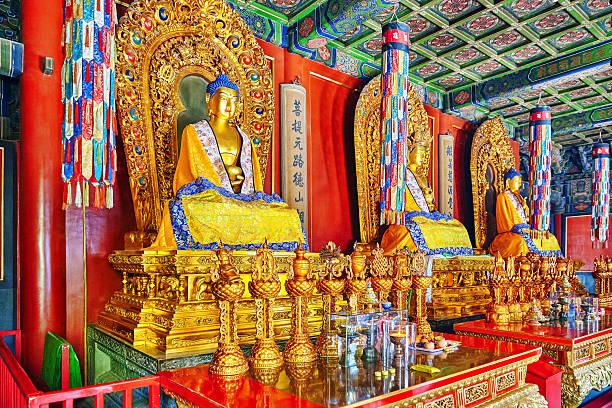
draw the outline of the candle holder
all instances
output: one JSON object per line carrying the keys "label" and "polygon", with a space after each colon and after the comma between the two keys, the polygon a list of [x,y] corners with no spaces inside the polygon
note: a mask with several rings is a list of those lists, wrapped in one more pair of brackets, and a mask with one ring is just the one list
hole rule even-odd
{"label": "candle holder", "polygon": [[219,343],[209,367],[209,372],[216,375],[225,376],[243,375],[248,369],[248,364],[238,343],[235,303],[241,298],[245,290],[245,286],[232,263],[231,253],[221,245],[216,252],[219,263],[219,272],[213,273],[213,283],[211,289],[218,303],[220,311]]}
{"label": "candle holder", "polygon": [[292,309],[292,325],[290,337],[286,344],[283,356],[286,363],[307,363],[315,361],[317,357],[316,349],[309,337],[308,322],[308,299],[312,294],[316,285],[316,280],[308,278],[310,267],[310,261],[304,257],[305,252],[300,244],[295,251],[296,256],[293,262],[293,276],[285,282],[286,291],[291,297],[293,302]]}
{"label": "candle holder", "polygon": [[[504,261],[498,253],[496,257],[494,270],[490,273],[488,285],[492,300],[490,304],[488,305],[486,315],[487,322],[503,325],[509,324],[509,312],[508,307],[505,301],[506,297],[506,292],[508,285],[507,273],[504,267]],[[507,262],[512,263],[511,258]]]}
{"label": "candle holder", "polygon": [[248,285],[249,291],[251,295],[255,300],[256,310],[256,340],[251,352],[249,362],[252,367],[259,369],[274,369],[283,365],[283,360],[275,340],[272,310],[274,299],[280,291],[281,287],[281,282],[276,271],[276,265],[273,254],[273,251],[267,248],[267,241],[263,246],[256,251],[256,255],[254,259],[254,266],[252,274],[252,278]]}

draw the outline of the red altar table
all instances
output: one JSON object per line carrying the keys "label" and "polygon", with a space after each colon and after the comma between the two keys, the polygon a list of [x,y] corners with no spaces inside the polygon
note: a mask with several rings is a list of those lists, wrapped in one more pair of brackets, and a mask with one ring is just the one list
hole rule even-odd
{"label": "red altar table", "polygon": [[228,407],[283,407],[298,406],[306,408],[315,407],[375,407],[398,406],[409,408],[431,408],[438,407],[451,408],[500,407],[511,408],[525,405],[535,408],[546,407],[546,401],[538,392],[537,386],[525,382],[527,365],[540,359],[541,349],[533,346],[452,335],[444,335],[448,338],[462,342],[457,351],[433,355],[424,353],[410,353],[411,364],[424,364],[440,368],[440,373],[430,374],[398,368],[394,376],[378,379],[374,375],[376,368],[360,362],[358,367],[327,367],[324,361],[310,365],[286,366],[280,371],[251,371],[244,376],[230,379],[210,374],[207,365],[180,369],[159,373],[162,387],[166,393],[175,398],[179,406]]}
{"label": "red altar table", "polygon": [[528,345],[541,346],[544,354],[552,359],[553,364],[563,368],[561,394],[563,407],[576,407],[581,403],[591,390],[601,390],[612,385],[612,355],[611,348],[612,326],[612,315],[604,315],[601,320],[576,325],[574,322],[564,325],[557,323],[549,323],[539,326],[532,326],[520,323],[513,323],[506,325],[498,325],[481,320],[456,324],[454,328],[456,333],[485,339],[509,341]]}

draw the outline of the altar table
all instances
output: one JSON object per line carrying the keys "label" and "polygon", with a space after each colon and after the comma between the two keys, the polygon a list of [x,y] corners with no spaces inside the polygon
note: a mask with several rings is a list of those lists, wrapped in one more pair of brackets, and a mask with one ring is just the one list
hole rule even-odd
{"label": "altar table", "polygon": [[177,401],[179,407],[203,406],[208,407],[279,407],[300,406],[305,408],[314,407],[386,407],[427,408],[502,407],[509,408],[523,406],[542,408],[547,406],[545,399],[539,393],[536,385],[525,383],[527,365],[538,360],[541,354],[540,347],[450,335],[446,338],[462,342],[457,351],[432,355],[418,352],[409,354],[410,364],[424,364],[440,368],[440,373],[430,374],[398,368],[394,376],[378,378],[373,373],[381,368],[374,366],[365,366],[360,362],[358,367],[346,368],[335,366],[329,369],[324,362],[283,368],[280,372],[259,372],[249,371],[246,375],[228,379],[208,373],[208,365],[178,369],[159,373],[163,390]]}
{"label": "altar table", "polygon": [[542,347],[542,353],[552,359],[552,363],[564,369],[562,377],[562,407],[577,407],[592,390],[600,391],[612,385],[612,352],[611,348],[612,334],[612,315],[605,315],[598,321],[594,321],[577,325],[574,323],[563,326],[558,323],[536,326],[519,323],[513,323],[506,325],[499,325],[481,320],[456,324],[455,333],[486,339],[501,340]]}

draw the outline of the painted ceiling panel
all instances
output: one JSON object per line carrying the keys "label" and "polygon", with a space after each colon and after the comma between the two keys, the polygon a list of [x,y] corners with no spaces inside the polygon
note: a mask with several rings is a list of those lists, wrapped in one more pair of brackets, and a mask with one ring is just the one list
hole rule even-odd
{"label": "painted ceiling panel", "polygon": [[[573,60],[559,60],[562,55],[585,52],[593,47],[608,55],[608,68],[612,54],[612,6],[608,0],[308,0],[236,0],[231,3],[243,17],[256,36],[333,68],[367,80],[380,73],[381,29],[385,23],[399,20],[409,24],[411,41],[410,66],[411,77],[425,95],[439,95],[433,98],[441,104],[440,93],[448,95],[444,110],[473,122],[499,114],[507,125],[519,129],[518,136],[526,123],[528,110],[534,107],[540,98],[551,105],[553,114],[558,117],[586,115],[612,103],[612,69],[590,68],[586,75],[581,70],[596,54],[580,56],[577,65],[569,71],[562,65],[573,64]],[[562,143],[585,143],[592,139],[587,129],[573,129]],[[588,126],[602,126],[603,121],[586,121]],[[533,67],[544,67],[542,73],[529,71]],[[543,64],[550,61],[559,61],[556,66]],[[595,46],[603,44],[603,51]]]}

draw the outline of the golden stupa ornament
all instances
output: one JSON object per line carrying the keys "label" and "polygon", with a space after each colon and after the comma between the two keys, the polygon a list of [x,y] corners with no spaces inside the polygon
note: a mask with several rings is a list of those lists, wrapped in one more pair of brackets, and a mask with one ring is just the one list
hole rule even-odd
{"label": "golden stupa ornament", "polygon": [[315,346],[320,357],[333,361],[339,358],[338,351],[337,336],[328,336],[329,330],[327,316],[336,311],[336,298],[344,289],[346,280],[342,277],[343,273],[339,260],[340,254],[340,250],[333,242],[329,242],[322,251],[321,256],[324,261],[325,268],[320,274],[317,284],[317,288],[322,295],[323,301],[323,321],[320,334],[318,338]]}
{"label": "golden stupa ornament", "polygon": [[427,314],[426,295],[427,289],[431,286],[433,279],[432,277],[426,275],[426,264],[424,254],[420,252],[418,252],[413,255],[413,268],[414,274],[412,284],[415,290],[416,302],[416,314],[415,318],[417,335],[430,335],[432,332],[431,326],[427,320]]}
{"label": "golden stupa ornament", "polygon": [[310,269],[310,261],[304,257],[305,252],[300,243],[295,252],[296,256],[293,262],[293,276],[285,282],[286,291],[292,298],[293,303],[292,308],[292,325],[290,337],[286,344],[283,355],[286,363],[306,363],[315,361],[318,357],[314,346],[309,337],[308,324],[308,299],[312,294],[315,288],[316,280],[308,277]]}
{"label": "golden stupa ornament", "polygon": [[235,304],[237,300],[241,298],[245,290],[245,285],[233,266],[230,252],[221,245],[216,252],[219,262],[219,276],[214,272],[213,277],[212,292],[218,303],[220,311],[219,343],[209,367],[209,372],[216,375],[229,376],[243,375],[248,369],[248,364],[238,344],[237,328]]}
{"label": "golden stupa ornament", "polygon": [[251,352],[249,359],[250,365],[256,369],[275,369],[282,366],[283,360],[275,340],[272,310],[274,299],[279,293],[281,288],[281,282],[276,271],[276,265],[273,254],[273,251],[267,248],[267,241],[263,246],[257,250],[254,259],[254,266],[252,274],[252,280],[248,283],[248,288],[251,295],[255,300],[256,308],[256,340]]}
{"label": "golden stupa ornament", "polygon": [[[495,265],[494,269],[490,274],[488,283],[490,294],[492,299],[487,308],[486,315],[487,322],[503,325],[505,325],[509,323],[510,318],[508,306],[506,302],[506,293],[510,284],[507,275],[507,271],[504,264],[504,261],[498,253],[495,259]],[[511,264],[509,268],[513,268],[513,259],[509,258],[507,262]]]}

